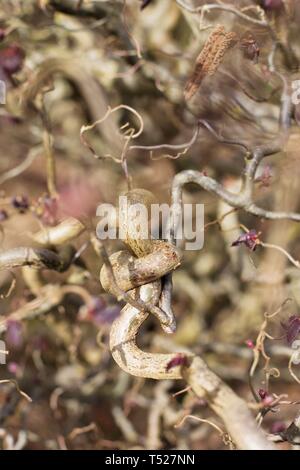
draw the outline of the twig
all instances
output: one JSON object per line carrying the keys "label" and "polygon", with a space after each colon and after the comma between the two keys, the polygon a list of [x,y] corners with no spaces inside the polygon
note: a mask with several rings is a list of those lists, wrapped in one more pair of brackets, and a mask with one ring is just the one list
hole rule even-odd
{"label": "twig", "polygon": [[122,432],[127,441],[131,443],[135,443],[139,442],[139,435],[134,428],[132,424],[129,420],[125,415],[122,409],[118,406],[114,406],[112,409],[112,413],[116,423],[119,428]]}
{"label": "twig", "polygon": [[225,444],[230,446],[231,450],[232,449],[236,448],[230,436],[226,433],[217,425],[211,421],[206,419],[203,419],[193,415],[185,415],[180,421],[180,422],[175,425],[175,428],[182,426],[187,419],[193,419],[198,421],[209,425],[219,432],[220,435],[222,439]]}
{"label": "twig", "polygon": [[9,180],[18,176],[23,173],[26,169],[30,167],[30,166],[37,157],[40,151],[40,150],[39,146],[38,148],[34,148],[30,150],[27,156],[19,165],[14,168],[7,171],[1,175],[0,176],[0,185]]}
{"label": "twig", "polygon": [[169,313],[162,310],[151,303],[145,302],[140,299],[135,299],[128,293],[122,290],[119,286],[111,263],[109,257],[103,244],[92,234],[91,240],[94,248],[97,254],[101,256],[104,262],[106,269],[106,273],[109,279],[109,283],[112,287],[112,289],[118,300],[123,300],[133,307],[139,311],[144,312],[149,312],[155,315],[160,321],[163,328],[166,333],[172,333],[175,327],[174,322],[173,315],[170,319]]}
{"label": "twig", "polygon": [[3,379],[5,380],[0,380],[0,384],[10,383],[14,385],[16,388],[19,394],[23,397],[29,402],[32,402],[32,399],[22,390],[21,390],[17,381],[12,379]]}
{"label": "twig", "polygon": [[79,427],[75,428],[69,433],[68,438],[71,440],[75,439],[76,437],[85,433],[92,432],[92,431],[96,432],[97,431],[97,427],[96,423],[92,422],[88,425],[84,426],[80,428]]}
{"label": "twig", "polygon": [[299,269],[300,267],[300,262],[292,257],[285,249],[277,245],[273,244],[267,243],[260,241],[259,244],[260,245],[266,248],[274,249],[280,252],[289,259],[289,260],[295,267]]}
{"label": "twig", "polygon": [[40,296],[33,300],[11,313],[0,319],[0,334],[6,331],[9,320],[22,321],[34,318],[50,311],[54,308],[61,303],[64,293],[60,286],[53,285],[46,285],[41,291]]}
{"label": "twig", "polygon": [[[292,423],[288,426],[286,430],[280,433],[280,437],[290,443],[296,445],[300,445],[300,440],[299,442],[300,434],[300,413],[299,411]],[[298,442],[294,440],[297,438]]]}
{"label": "twig", "polygon": [[[256,25],[264,27],[270,29],[269,23],[265,20],[259,20],[243,13],[237,9],[229,5],[207,4],[203,6],[196,7],[192,7],[188,5],[182,0],[176,0],[176,3],[182,8],[186,10],[191,13],[198,13],[211,10],[218,10],[227,12],[231,13],[244,20]],[[260,13],[263,11],[259,9]]]}
{"label": "twig", "polygon": [[185,184],[190,183],[195,183],[204,189],[214,194],[220,198],[230,206],[238,209],[242,209],[246,212],[253,215],[272,220],[277,220],[286,219],[300,222],[300,213],[294,213],[270,211],[259,207],[251,200],[251,195],[246,187],[238,194],[232,193],[226,189],[214,179],[194,170],[187,170],[179,173],[174,178],[172,186],[173,208],[173,217],[175,217],[173,224],[176,228],[176,221],[180,219],[181,215],[182,197],[182,189]]}
{"label": "twig", "polygon": [[77,219],[73,217],[68,217],[61,222],[57,225],[53,227],[43,227],[40,231],[33,234],[29,234],[30,238],[36,242],[44,246],[58,246],[63,245],[67,243],[76,238],[84,232],[85,226]]}
{"label": "twig", "polygon": [[126,133],[125,132],[124,137],[126,142],[126,134],[128,140],[128,134],[130,135],[130,139],[134,139],[140,136],[143,131],[144,125],[142,118],[136,110],[129,106],[121,104],[121,105],[117,106],[113,108],[108,107],[107,111],[103,117],[97,120],[90,125],[82,126],[80,132],[80,138],[83,144],[91,151],[93,155],[96,159],[111,158],[115,161],[120,163],[123,158],[111,156],[110,154],[102,156],[97,155],[97,154],[87,140],[84,135],[88,131],[94,129],[97,125],[101,124],[106,121],[107,118],[113,113],[121,109],[125,109],[131,112],[138,120],[140,126],[138,130],[134,129],[132,133],[132,128],[128,129],[128,123],[127,123],[121,127],[122,131],[125,127],[127,127]]}
{"label": "twig", "polygon": [[166,149],[175,150],[190,149],[196,141],[198,137],[199,133],[199,126],[198,124],[190,141],[182,144],[163,144],[150,146],[136,145],[131,145],[128,150],[130,151],[133,150],[143,150],[152,151]]}
{"label": "twig", "polygon": [[44,248],[40,248],[18,247],[0,253],[0,271],[5,269],[9,269],[24,266],[29,266],[41,269],[49,269],[61,272],[68,268],[71,260],[62,259],[59,255],[54,252]]}

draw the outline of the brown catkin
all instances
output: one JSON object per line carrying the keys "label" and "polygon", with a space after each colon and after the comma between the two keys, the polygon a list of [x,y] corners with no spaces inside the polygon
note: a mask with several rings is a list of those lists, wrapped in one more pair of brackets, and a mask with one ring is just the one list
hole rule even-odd
{"label": "brown catkin", "polygon": [[190,100],[198,90],[205,76],[214,74],[221,63],[225,54],[237,39],[236,33],[232,32],[227,33],[224,27],[220,25],[216,27],[208,38],[196,60],[195,66],[193,71],[185,86],[184,93],[186,100]]}

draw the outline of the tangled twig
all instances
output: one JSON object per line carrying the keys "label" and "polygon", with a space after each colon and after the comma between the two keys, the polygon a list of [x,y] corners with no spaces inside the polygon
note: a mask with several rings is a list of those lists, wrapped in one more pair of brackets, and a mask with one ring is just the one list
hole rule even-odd
{"label": "tangled twig", "polygon": [[[239,448],[252,449],[270,449],[274,446],[266,440],[261,431],[257,430],[255,422],[245,402],[241,399],[210,370],[200,357],[195,356],[190,352],[163,354],[146,352],[141,350],[136,343],[136,338],[141,326],[147,318],[149,313],[129,303],[122,310],[121,314],[113,323],[110,334],[110,349],[115,360],[122,369],[135,376],[157,379],[185,379],[198,397],[205,398],[214,411],[222,418],[229,433]],[[131,296],[135,299],[141,300],[149,305],[154,305],[158,303],[161,291],[157,283],[166,272],[162,272],[154,282],[149,283],[147,279],[139,289],[133,289]],[[141,244],[144,249],[143,240],[126,240],[131,249],[140,255]],[[110,260],[106,257],[106,270],[109,265],[109,271],[117,275],[118,269],[113,270]],[[130,270],[128,276],[134,279],[134,271]],[[161,249],[155,245],[153,240],[153,251]],[[139,259],[143,262],[143,256]],[[132,264],[133,259],[128,265]],[[173,270],[174,266],[169,271]]]}

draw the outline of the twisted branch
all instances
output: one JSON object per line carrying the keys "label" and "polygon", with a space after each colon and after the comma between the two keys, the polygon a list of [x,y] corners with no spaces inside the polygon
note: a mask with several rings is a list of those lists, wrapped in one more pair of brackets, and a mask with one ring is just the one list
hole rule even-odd
{"label": "twisted branch", "polygon": [[[149,306],[155,306],[159,301],[161,294],[160,279],[166,272],[166,268],[159,274],[157,271],[157,279],[149,283],[149,279],[138,289],[133,289],[128,295],[136,302],[142,302],[148,306],[147,310],[140,308],[131,301],[123,308],[120,315],[113,323],[110,334],[110,347],[113,358],[124,371],[135,376],[160,380],[165,379],[185,379],[198,397],[205,398],[213,410],[222,418],[227,429],[236,443],[237,447],[241,449],[274,449],[274,445],[267,441],[262,431],[257,429],[256,424],[245,402],[240,398],[218,377],[210,370],[202,359],[187,351],[165,354],[145,352],[137,346],[136,339],[140,328],[149,316]],[[141,239],[130,240],[126,243],[139,254],[139,262],[141,266],[146,261],[147,270],[149,268],[149,252],[142,256],[140,250],[146,246]],[[118,268],[112,265],[113,259],[105,254],[106,267],[116,283]],[[128,282],[135,278],[135,273],[132,269],[133,261],[131,255],[131,260],[127,267],[129,275]],[[167,298],[169,303],[171,291],[169,283],[167,291]],[[154,240],[149,242],[154,244],[153,251],[158,250]],[[124,272],[119,279],[124,282]],[[167,285],[172,279],[167,278]],[[140,279],[138,285],[142,284]],[[161,323],[162,327],[166,326]]]}

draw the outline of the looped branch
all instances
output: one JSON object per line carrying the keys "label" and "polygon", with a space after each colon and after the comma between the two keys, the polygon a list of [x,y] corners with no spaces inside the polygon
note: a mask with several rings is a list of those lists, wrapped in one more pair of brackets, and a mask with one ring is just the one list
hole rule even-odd
{"label": "looped branch", "polygon": [[[275,449],[274,445],[268,441],[261,430],[257,428],[256,423],[245,402],[240,398],[208,368],[201,358],[188,351],[167,354],[146,352],[140,349],[135,342],[140,328],[153,310],[161,296],[161,277],[170,272],[178,266],[179,262],[172,263],[172,258],[164,257],[160,254],[164,246],[173,246],[165,241],[158,248],[153,241],[153,253],[147,252],[144,257],[138,248],[139,240],[132,240],[128,239],[126,244],[139,254],[139,258],[134,259],[132,255],[112,255],[109,259],[103,247],[102,252],[105,264],[101,271],[100,278],[105,289],[118,295],[122,293],[118,280],[123,288],[142,286],[125,293],[123,297],[128,303],[122,310],[120,315],[113,323],[110,334],[110,347],[113,358],[124,371],[135,376],[160,380],[165,379],[185,379],[198,397],[204,398],[215,412],[222,418],[228,431],[239,449]],[[153,257],[161,262],[155,272],[156,280],[148,274],[152,271],[146,268],[144,281],[140,276],[135,277],[135,272],[132,266],[142,266],[146,259]],[[121,257],[125,265],[118,265],[115,260]],[[166,332],[165,325],[162,321],[163,316],[156,315]],[[167,275],[167,284],[169,289],[171,280]],[[113,288],[109,288],[109,280],[113,283]],[[138,189],[133,198],[136,204],[136,197]],[[166,318],[172,319],[172,315]],[[170,290],[166,291],[170,295]]]}

